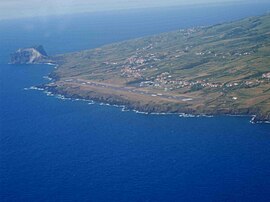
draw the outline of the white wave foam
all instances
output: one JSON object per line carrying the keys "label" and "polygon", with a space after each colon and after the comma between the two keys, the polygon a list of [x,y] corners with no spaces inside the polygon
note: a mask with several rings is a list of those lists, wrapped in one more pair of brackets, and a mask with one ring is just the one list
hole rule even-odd
{"label": "white wave foam", "polygon": [[28,88],[24,88],[24,90],[33,90],[44,91],[44,88],[40,88],[35,86],[32,86]]}
{"label": "white wave foam", "polygon": [[134,110],[132,111],[138,114],[150,115],[149,114],[148,112],[144,112],[136,110]]}
{"label": "white wave foam", "polygon": [[189,118],[193,118],[197,116],[195,115],[182,113],[178,115],[180,116],[179,117]]}
{"label": "white wave foam", "polygon": [[53,79],[48,76],[43,76],[44,79],[51,81]]}

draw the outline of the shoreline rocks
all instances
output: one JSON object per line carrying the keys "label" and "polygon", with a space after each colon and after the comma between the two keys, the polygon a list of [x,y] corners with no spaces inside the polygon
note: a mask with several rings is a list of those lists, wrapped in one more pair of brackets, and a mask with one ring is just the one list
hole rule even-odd
{"label": "shoreline rocks", "polygon": [[184,114],[190,114],[196,116],[202,116],[200,115],[209,116],[219,116],[223,115],[242,116],[248,116],[252,117],[251,122],[254,123],[266,123],[270,122],[270,114],[266,114],[260,113],[255,109],[219,109],[216,111],[207,110],[197,111],[194,109],[183,106],[179,106],[166,104],[149,103],[145,104],[135,101],[124,99],[117,96],[107,95],[96,93],[92,95],[90,94],[69,93],[66,89],[59,89],[57,85],[53,86],[49,85],[44,85],[43,88],[50,92],[54,94],[58,94],[62,95],[67,98],[91,100],[97,102],[113,105],[125,106],[126,110],[134,110],[147,113],[153,113]]}
{"label": "shoreline rocks", "polygon": [[10,59],[10,64],[43,64],[52,62],[43,47],[43,46],[40,45],[32,47],[18,49],[16,52],[11,54]]}

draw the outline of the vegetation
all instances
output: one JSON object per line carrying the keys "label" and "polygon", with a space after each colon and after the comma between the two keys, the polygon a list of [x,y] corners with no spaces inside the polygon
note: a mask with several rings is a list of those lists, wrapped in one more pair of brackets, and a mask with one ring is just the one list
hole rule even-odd
{"label": "vegetation", "polygon": [[251,17],[239,21],[215,25],[208,27],[199,27],[179,30],[172,32],[131,40],[104,46],[100,48],[55,56],[53,59],[59,63],[59,67],[52,75],[57,78],[56,82],[46,85],[50,89],[70,96],[81,97],[114,103],[127,105],[131,108],[152,112],[182,112],[198,114],[256,114],[258,120],[270,120],[270,14],[259,17]]}

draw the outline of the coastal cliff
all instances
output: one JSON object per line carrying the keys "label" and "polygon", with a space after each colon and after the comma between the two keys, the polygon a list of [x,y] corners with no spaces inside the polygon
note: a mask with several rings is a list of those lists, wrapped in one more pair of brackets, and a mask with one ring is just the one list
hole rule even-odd
{"label": "coastal cliff", "polygon": [[163,99],[152,99],[146,96],[126,95],[120,95],[114,92],[109,92],[95,89],[89,90],[84,89],[79,86],[74,86],[62,85],[57,83],[44,84],[40,87],[51,93],[56,95],[58,94],[63,96],[66,98],[79,99],[93,101],[100,103],[104,103],[112,105],[123,106],[127,110],[132,110],[144,113],[163,114],[184,114],[188,116],[218,116],[222,115],[243,116],[248,116],[252,117],[251,120],[252,123],[263,123],[270,122],[270,112],[261,111],[261,109],[255,107],[249,108],[218,108],[220,107],[212,108],[207,106],[199,107],[194,107],[193,104],[180,102]]}
{"label": "coastal cliff", "polygon": [[[79,98],[112,104],[123,105],[127,108],[149,113],[183,113],[197,115],[244,115],[253,116],[252,122],[270,122],[270,15],[247,18],[237,21],[215,25],[208,27],[200,27],[185,29],[107,45],[99,48],[58,55],[51,57],[59,67],[49,75],[55,80],[43,86],[46,90],[56,94],[60,94],[70,98]],[[50,58],[40,49],[19,49],[12,58],[12,62],[16,64],[28,64],[43,63]]]}
{"label": "coastal cliff", "polygon": [[18,49],[15,53],[11,54],[10,63],[13,64],[36,64],[47,63],[50,61],[48,56],[46,52],[43,47],[44,46],[39,45],[39,46]]}

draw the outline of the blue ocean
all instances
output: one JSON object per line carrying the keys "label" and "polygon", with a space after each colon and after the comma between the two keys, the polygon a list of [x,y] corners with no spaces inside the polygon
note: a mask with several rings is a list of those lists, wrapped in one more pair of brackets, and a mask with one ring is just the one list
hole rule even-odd
{"label": "blue ocean", "polygon": [[237,117],[229,116],[184,118],[177,115],[148,115],[131,112],[122,112],[121,108],[73,100],[63,100],[53,96],[47,96],[43,91],[25,90],[32,86],[49,82],[46,77],[55,67],[46,65],[8,65],[9,54],[19,48],[42,44],[50,55],[97,47],[105,44],[189,27],[210,25],[240,19],[245,17],[263,14],[270,11],[270,3],[258,4],[249,4],[164,8],[59,16],[0,21],[0,202],[74,201],[130,202],[205,201],[270,201],[270,124],[250,124],[250,117]]}

